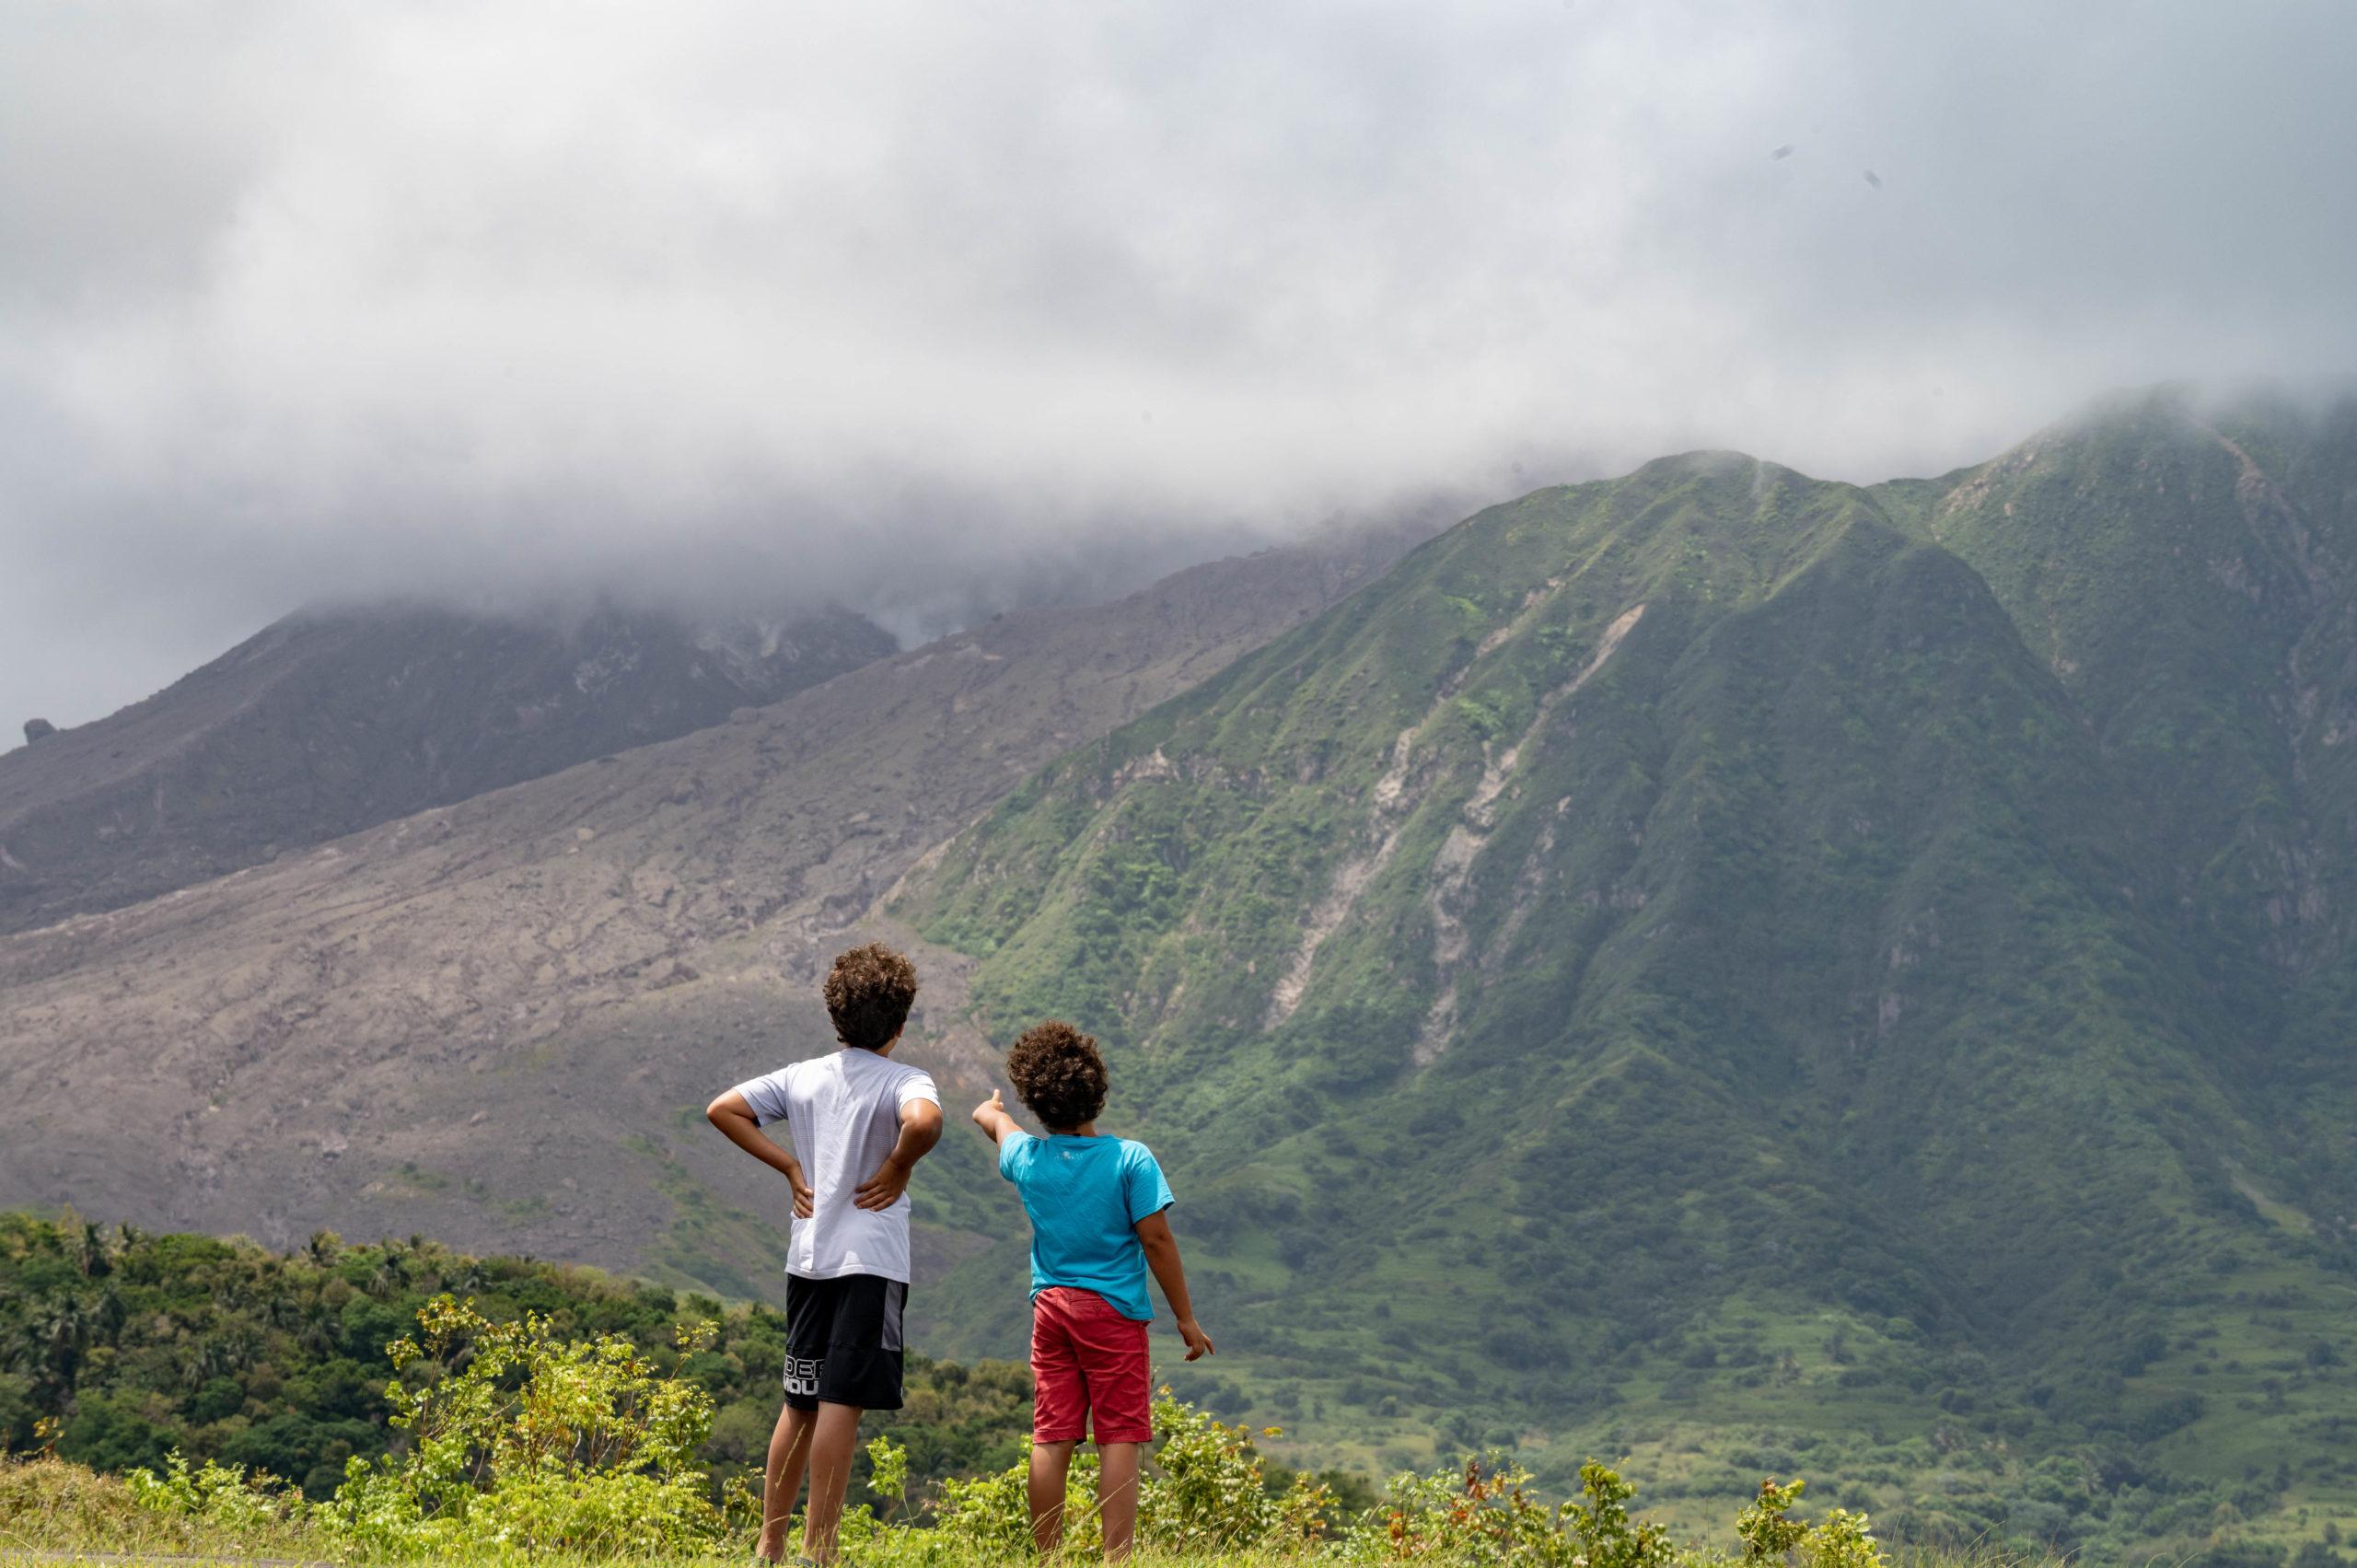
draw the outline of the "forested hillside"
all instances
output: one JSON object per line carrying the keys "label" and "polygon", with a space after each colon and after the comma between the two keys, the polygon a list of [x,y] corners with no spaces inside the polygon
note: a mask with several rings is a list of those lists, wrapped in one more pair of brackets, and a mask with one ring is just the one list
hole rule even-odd
{"label": "forested hillside", "polygon": [[2164,929],[2207,1012],[2187,1023],[2217,1086],[2266,1133],[2247,1149],[2255,1202],[2272,1192],[2294,1208],[2293,1223],[2345,1236],[2357,1211],[2357,400],[2316,410],[2266,398],[2207,410],[2165,394],[2119,403],[1947,481],[1921,508],[1920,528],[1981,572],[2033,654],[2051,669],[2108,764],[2116,815],[2134,833],[2133,886],[2140,913]]}
{"label": "forested hillside", "polygon": [[[1155,1144],[1181,1196],[1178,1218],[1248,1361],[1233,1397],[1363,1445],[1478,1417],[1566,1464],[1609,1432],[1766,1421],[2203,1475],[2340,1508],[2349,1296],[2347,1037],[2337,1026],[2351,800],[2338,792],[2342,685],[2357,673],[2353,413],[2255,405],[2214,414],[2166,397],[2098,411],[1976,470],[1867,492],[1726,453],[1664,459],[1622,480],[1538,493],[1475,517],[1333,611],[1036,778],[958,843],[897,908],[930,937],[976,956],[975,1010],[994,1038],[1056,1013],[1100,1035],[1118,1080],[1109,1124]],[[981,1323],[1012,1293],[1012,1259],[985,1254],[952,1278]]]}

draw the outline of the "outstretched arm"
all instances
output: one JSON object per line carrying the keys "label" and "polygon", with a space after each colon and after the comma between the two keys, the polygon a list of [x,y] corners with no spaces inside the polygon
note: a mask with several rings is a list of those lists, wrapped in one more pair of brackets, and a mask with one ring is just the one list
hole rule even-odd
{"label": "outstretched arm", "polygon": [[894,1148],[878,1170],[854,1191],[853,1204],[862,1210],[881,1211],[897,1202],[905,1191],[915,1164],[937,1144],[943,1130],[943,1116],[938,1103],[924,1099],[911,1099],[900,1107],[899,1136]]}
{"label": "outstretched arm", "polygon": [[792,1185],[794,1217],[810,1219],[814,1211],[813,1193],[795,1156],[766,1135],[743,1095],[733,1089],[715,1098],[707,1108],[706,1117],[717,1130],[748,1154],[782,1173]]}
{"label": "outstretched arm", "polygon": [[1195,1320],[1177,1243],[1164,1213],[1158,1212],[1137,1222],[1134,1228],[1146,1255],[1150,1268],[1169,1304],[1189,1350],[1184,1359],[1190,1362],[1215,1352],[1212,1342]]}
{"label": "outstretched arm", "polygon": [[994,1144],[1001,1144],[1008,1133],[1022,1130],[1004,1109],[1001,1091],[994,1090],[990,1099],[976,1107],[971,1115],[971,1120]]}

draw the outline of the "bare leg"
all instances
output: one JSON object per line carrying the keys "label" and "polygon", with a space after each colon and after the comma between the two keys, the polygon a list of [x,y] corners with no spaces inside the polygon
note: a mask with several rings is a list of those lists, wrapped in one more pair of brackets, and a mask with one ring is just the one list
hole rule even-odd
{"label": "bare leg", "polygon": [[1062,1536],[1068,1470],[1077,1445],[1074,1440],[1050,1444],[1034,1443],[1030,1450],[1028,1492],[1035,1544],[1042,1556],[1054,1552],[1060,1545]]}
{"label": "bare leg", "polygon": [[768,1449],[763,1493],[763,1521],[756,1554],[770,1562],[782,1562],[785,1552],[785,1531],[795,1500],[799,1493],[817,1421],[817,1412],[797,1411],[789,1405],[783,1409]]}
{"label": "bare leg", "polygon": [[831,1563],[837,1556],[838,1533],[863,1408],[821,1401],[815,1422],[815,1432],[809,1448],[809,1495],[806,1509],[804,1554],[819,1563]]}
{"label": "bare leg", "polygon": [[1109,1562],[1125,1561],[1132,1551],[1138,1509],[1138,1483],[1141,1445],[1134,1443],[1097,1444],[1100,1465],[1098,1493],[1105,1559]]}

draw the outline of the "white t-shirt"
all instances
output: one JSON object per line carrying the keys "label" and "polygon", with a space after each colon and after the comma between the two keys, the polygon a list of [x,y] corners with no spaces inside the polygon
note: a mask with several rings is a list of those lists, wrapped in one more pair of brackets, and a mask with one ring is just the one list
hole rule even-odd
{"label": "white t-shirt", "polygon": [[856,1189],[879,1169],[898,1141],[900,1108],[915,1100],[941,1103],[929,1074],[864,1049],[843,1047],[826,1056],[801,1062],[736,1086],[761,1124],[787,1121],[791,1142],[813,1192],[813,1215],[792,1221],[787,1272],[817,1280],[865,1272],[906,1283],[910,1278],[909,1199],[905,1193],[887,1210],[860,1210],[853,1202]]}

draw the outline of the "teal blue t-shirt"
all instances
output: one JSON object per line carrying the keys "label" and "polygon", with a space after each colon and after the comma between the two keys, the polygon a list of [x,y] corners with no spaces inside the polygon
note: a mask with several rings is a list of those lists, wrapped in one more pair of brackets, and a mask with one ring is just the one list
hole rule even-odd
{"label": "teal blue t-shirt", "polygon": [[1133,1230],[1138,1222],[1172,1205],[1175,1200],[1152,1154],[1142,1143],[1110,1137],[1037,1136],[1016,1130],[1006,1134],[999,1153],[999,1172],[1016,1186],[1032,1225],[1032,1295],[1058,1285],[1096,1291],[1127,1318],[1149,1321],[1155,1316],[1147,1292],[1148,1271],[1144,1249]]}

